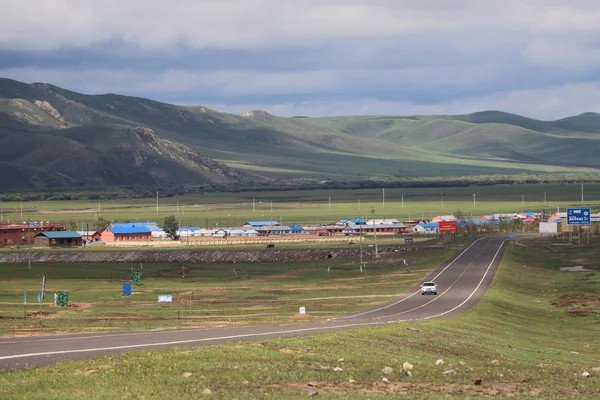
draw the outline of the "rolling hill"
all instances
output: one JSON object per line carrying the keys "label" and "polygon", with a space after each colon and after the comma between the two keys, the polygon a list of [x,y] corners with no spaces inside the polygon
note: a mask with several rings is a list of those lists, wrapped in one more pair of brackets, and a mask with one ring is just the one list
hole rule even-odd
{"label": "rolling hill", "polygon": [[14,189],[71,186],[194,184],[303,179],[332,179],[361,180],[379,178],[449,177],[500,174],[541,173],[595,173],[600,167],[600,114],[587,113],[554,121],[541,121],[498,111],[484,111],[467,115],[447,116],[361,116],[282,118],[257,110],[238,115],[222,113],[199,106],[178,106],[141,98],[113,94],[85,95],[43,83],[28,84],[0,78],[0,137],[1,189]]}

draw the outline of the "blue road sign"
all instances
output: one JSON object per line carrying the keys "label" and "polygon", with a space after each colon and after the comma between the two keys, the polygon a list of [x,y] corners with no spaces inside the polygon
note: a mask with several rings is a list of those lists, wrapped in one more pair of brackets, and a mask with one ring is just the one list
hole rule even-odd
{"label": "blue road sign", "polygon": [[567,208],[567,224],[582,225],[591,225],[591,208]]}

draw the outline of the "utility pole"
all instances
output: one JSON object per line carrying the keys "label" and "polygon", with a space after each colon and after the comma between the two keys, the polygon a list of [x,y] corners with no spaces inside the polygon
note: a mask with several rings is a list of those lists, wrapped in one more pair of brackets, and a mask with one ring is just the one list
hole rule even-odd
{"label": "utility pole", "polygon": [[582,182],[581,187],[581,202],[583,205],[584,201],[584,185]]}
{"label": "utility pole", "polygon": [[253,212],[255,212],[255,198],[253,197],[252,205],[253,209]]}
{"label": "utility pole", "polygon": [[360,212],[360,199],[358,199],[358,209]]}
{"label": "utility pole", "polygon": [[476,205],[476,195],[474,192],[473,197],[473,206],[475,209]]}
{"label": "utility pole", "polygon": [[546,192],[544,192],[544,204],[548,203],[546,201]]}
{"label": "utility pole", "polygon": [[524,206],[524,197],[526,196],[522,195],[522,206]]}
{"label": "utility pole", "polygon": [[379,258],[379,256],[377,242],[376,226],[375,221],[375,210],[376,209],[372,208],[370,210],[372,214],[373,218],[373,229],[375,241],[375,258]]}
{"label": "utility pole", "polygon": [[382,208],[385,208],[385,188],[382,188]]}
{"label": "utility pole", "polygon": [[21,221],[23,218],[23,205],[21,201],[20,206],[20,211]]}
{"label": "utility pole", "polygon": [[403,210],[404,206],[404,202],[403,197],[404,197],[402,193],[401,198],[401,207]]}
{"label": "utility pole", "polygon": [[328,200],[328,210],[331,211],[331,197],[329,197]]}
{"label": "utility pole", "polygon": [[28,233],[27,232],[28,240],[28,269],[31,270],[31,245],[30,226],[30,221],[28,217],[27,221]]}
{"label": "utility pole", "polygon": [[159,193],[157,190],[156,195],[156,213],[158,216],[159,210]]}

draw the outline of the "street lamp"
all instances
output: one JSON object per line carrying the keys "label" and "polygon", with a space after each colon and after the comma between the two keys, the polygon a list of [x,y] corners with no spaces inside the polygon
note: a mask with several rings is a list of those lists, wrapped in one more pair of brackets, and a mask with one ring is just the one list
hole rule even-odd
{"label": "street lamp", "polygon": [[378,248],[377,241],[377,237],[375,223],[375,209],[371,207],[370,211],[372,214],[373,228],[375,240],[375,258],[379,258]]}

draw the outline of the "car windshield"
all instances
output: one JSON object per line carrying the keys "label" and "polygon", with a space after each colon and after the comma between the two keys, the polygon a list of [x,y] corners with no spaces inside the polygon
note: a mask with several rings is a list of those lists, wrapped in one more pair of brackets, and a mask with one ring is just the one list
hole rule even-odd
{"label": "car windshield", "polygon": [[435,286],[435,283],[433,282],[426,282],[422,285],[425,286]]}

